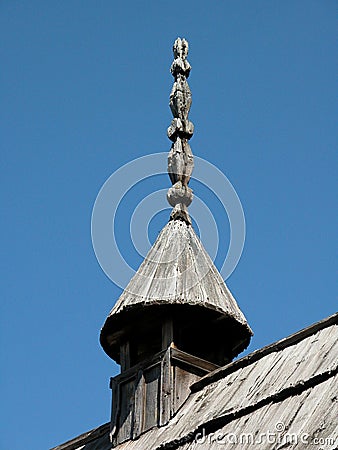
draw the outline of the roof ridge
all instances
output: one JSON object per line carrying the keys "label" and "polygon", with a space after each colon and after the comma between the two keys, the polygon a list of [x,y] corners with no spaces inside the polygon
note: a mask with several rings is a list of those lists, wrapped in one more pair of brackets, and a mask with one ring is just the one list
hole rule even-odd
{"label": "roof ridge", "polygon": [[51,450],[74,450],[78,449],[79,445],[86,444],[104,435],[109,431],[110,427],[110,422],[101,425],[89,431],[85,432],[78,436],[62,444],[52,448]]}
{"label": "roof ridge", "polygon": [[265,356],[271,353],[276,352],[297,343],[318,331],[338,323],[338,311],[332,315],[298,331],[280,340],[256,350],[251,353],[228,364],[208,374],[190,386],[191,392],[196,392],[202,389],[206,386],[225,377],[227,375],[239,369],[255,362]]}

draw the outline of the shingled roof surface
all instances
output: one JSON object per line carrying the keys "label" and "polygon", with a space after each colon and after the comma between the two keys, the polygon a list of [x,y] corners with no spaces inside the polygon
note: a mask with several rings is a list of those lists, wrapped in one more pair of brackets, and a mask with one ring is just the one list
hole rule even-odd
{"label": "shingled roof surface", "polygon": [[111,311],[110,315],[118,314],[122,311],[138,304],[145,306],[149,304],[160,304],[160,303],[200,305],[236,318],[241,323],[247,327],[246,320],[233,297],[196,234],[191,226],[182,221],[170,221],[163,229],[145,259]]}
{"label": "shingled roof surface", "polygon": [[[338,440],[337,414],[338,410],[337,379],[338,365],[338,313],[282,340],[256,351],[209,374],[191,386],[191,394],[171,421],[164,427],[151,429],[134,441],[130,440],[115,447],[119,450],[170,449],[190,450],[195,449],[282,449],[314,449],[331,450],[337,448]],[[110,450],[109,425],[107,424],[55,448],[55,450]]]}
{"label": "shingled roof surface", "polygon": [[109,334],[123,330],[131,321],[130,312],[134,311],[137,322],[143,321],[143,316],[150,318],[153,310],[160,311],[161,307],[165,307],[188,308],[195,310],[205,318],[205,311],[212,311],[229,320],[235,328],[232,332],[234,336],[238,336],[241,342],[232,356],[236,356],[248,346],[252,333],[244,315],[195,232],[192,226],[181,220],[171,220],[162,230],[150,251],[110,312],[101,332],[101,343],[105,351],[115,359],[115,355],[109,340]]}

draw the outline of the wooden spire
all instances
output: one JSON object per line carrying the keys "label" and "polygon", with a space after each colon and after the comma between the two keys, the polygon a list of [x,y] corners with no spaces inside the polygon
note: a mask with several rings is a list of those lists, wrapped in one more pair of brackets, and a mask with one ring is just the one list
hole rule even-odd
{"label": "wooden spire", "polygon": [[188,185],[194,166],[193,155],[189,144],[189,140],[192,136],[194,131],[194,127],[193,123],[189,121],[188,115],[190,110],[192,99],[191,92],[187,80],[190,73],[191,67],[186,58],[188,53],[188,43],[185,39],[177,38],[173,46],[174,60],[171,66],[171,72],[175,80],[173,86],[170,96],[170,107],[174,117],[167,131],[168,136],[173,142],[168,158],[168,172],[173,186],[168,190],[167,197],[168,202],[173,208],[170,218],[183,220],[191,225],[191,220],[188,213],[187,208],[193,200],[193,194],[191,189]]}
{"label": "wooden spire", "polygon": [[[176,332],[175,341],[183,350],[220,365],[225,360],[230,360],[247,347],[252,333],[247,321],[193,229],[187,208],[192,201],[193,195],[188,185],[193,169],[193,157],[189,142],[195,128],[188,118],[191,102],[191,93],[187,81],[191,68],[187,59],[188,43],[185,39],[177,38],[174,44],[174,60],[171,66],[171,72],[175,80],[170,96],[170,107],[174,117],[168,129],[168,136],[173,143],[168,158],[168,171],[172,184],[167,195],[168,201],[173,207],[170,221],[163,229],[146,257],[109,314],[101,331],[100,341],[104,351],[126,369],[134,361],[139,361],[147,354],[154,354],[161,350],[161,328],[170,316]],[[214,354],[216,350],[224,351],[224,356]],[[125,342],[131,342],[129,350]]]}

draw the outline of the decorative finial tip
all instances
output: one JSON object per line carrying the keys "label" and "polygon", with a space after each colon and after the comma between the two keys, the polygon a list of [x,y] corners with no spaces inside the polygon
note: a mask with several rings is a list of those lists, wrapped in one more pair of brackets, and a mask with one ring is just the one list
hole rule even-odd
{"label": "decorative finial tip", "polygon": [[173,119],[167,133],[169,138],[173,143],[168,156],[168,172],[173,186],[168,190],[167,199],[169,203],[173,208],[170,219],[175,220],[179,219],[191,224],[191,220],[189,216],[187,208],[190,204],[193,198],[192,190],[188,186],[194,165],[192,152],[188,141],[192,137],[194,130],[193,123],[189,121],[188,115],[190,110],[192,100],[189,86],[187,82],[191,67],[186,58],[188,53],[189,46],[187,41],[178,37],[173,46],[174,60],[171,66],[171,72],[175,80],[170,96],[170,107],[174,118]]}
{"label": "decorative finial tip", "polygon": [[183,59],[187,58],[189,47],[188,41],[186,39],[178,37],[175,41],[173,47],[173,51],[175,59],[179,57]]}
{"label": "decorative finial tip", "polygon": [[174,60],[170,70],[176,81],[178,76],[182,75],[186,78],[188,78],[190,73],[191,67],[189,63],[186,58],[188,54],[189,46],[187,40],[178,37],[175,41],[173,47]]}

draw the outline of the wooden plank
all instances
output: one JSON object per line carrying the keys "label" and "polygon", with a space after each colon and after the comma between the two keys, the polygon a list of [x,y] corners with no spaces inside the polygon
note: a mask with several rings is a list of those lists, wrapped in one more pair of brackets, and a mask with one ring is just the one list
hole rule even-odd
{"label": "wooden plank", "polygon": [[137,373],[140,369],[142,370],[146,368],[150,368],[151,366],[159,364],[161,362],[162,358],[165,353],[165,351],[161,351],[156,354],[152,357],[141,362],[135,365],[129,369],[113,378],[118,382],[123,382],[135,378]]}
{"label": "wooden plank", "polygon": [[145,405],[145,381],[142,370],[139,370],[135,381],[135,398],[133,412],[132,439],[136,439],[142,432],[144,427]]}
{"label": "wooden plank", "polygon": [[110,387],[112,391],[112,406],[111,413],[110,434],[110,438],[111,442],[113,442],[113,438],[116,436],[118,424],[118,420],[120,404],[120,392],[119,385],[114,378],[110,378]]}
{"label": "wooden plank", "polygon": [[116,437],[117,443],[123,442],[132,438],[132,423],[135,391],[134,393],[135,384],[133,380],[128,382],[120,384],[120,411],[119,415],[117,436]]}
{"label": "wooden plank", "polygon": [[144,404],[145,414],[145,418],[144,422],[143,431],[145,431],[155,426],[158,426],[159,408],[159,395],[160,373],[160,366],[156,366],[149,369],[144,370],[145,389]]}
{"label": "wooden plank", "polygon": [[168,423],[169,419],[170,421],[172,406],[172,371],[170,357],[170,347],[165,353],[161,363],[160,389],[160,404],[159,425],[162,426]]}
{"label": "wooden plank", "polygon": [[171,356],[174,362],[175,361],[180,361],[187,364],[191,366],[202,370],[207,373],[208,373],[215,370],[219,368],[219,366],[215,364],[205,360],[201,358],[199,358],[181,350],[176,348],[171,348]]}
{"label": "wooden plank", "polygon": [[176,365],[173,368],[173,377],[174,381],[173,382],[174,386],[173,393],[173,404],[174,412],[176,412],[181,406],[188,397],[190,393],[190,385],[200,378],[200,376],[194,373],[192,373]]}

